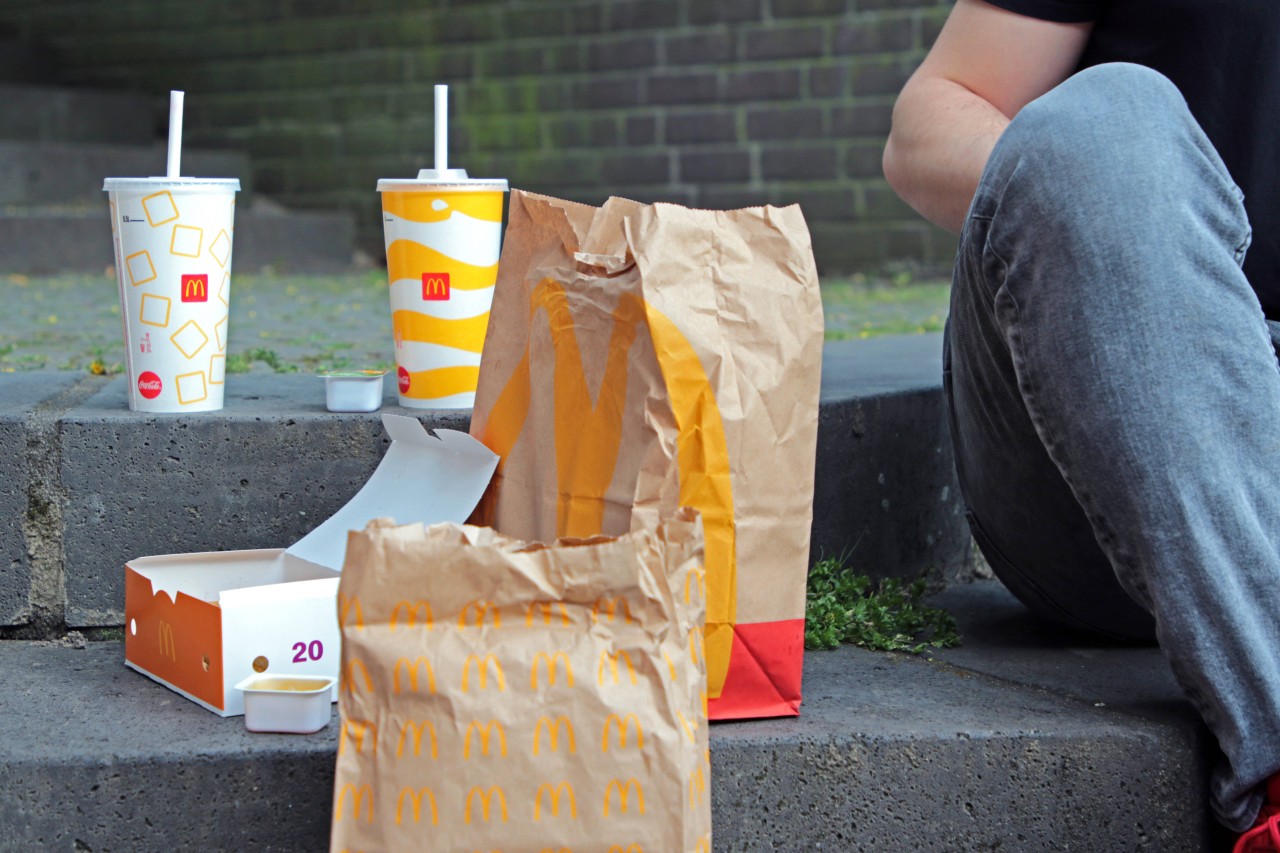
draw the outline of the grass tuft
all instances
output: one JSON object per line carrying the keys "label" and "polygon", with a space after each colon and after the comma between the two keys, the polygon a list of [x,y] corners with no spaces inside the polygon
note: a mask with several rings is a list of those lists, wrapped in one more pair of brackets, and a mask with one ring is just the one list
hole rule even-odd
{"label": "grass tuft", "polygon": [[960,643],[954,618],[944,611],[921,604],[926,588],[924,577],[904,586],[900,580],[887,578],[874,585],[869,577],[848,571],[841,559],[830,558],[819,561],[810,569],[806,606],[805,645],[807,649],[833,649],[845,643],[879,651],[900,651],[919,654],[930,648],[948,648]]}

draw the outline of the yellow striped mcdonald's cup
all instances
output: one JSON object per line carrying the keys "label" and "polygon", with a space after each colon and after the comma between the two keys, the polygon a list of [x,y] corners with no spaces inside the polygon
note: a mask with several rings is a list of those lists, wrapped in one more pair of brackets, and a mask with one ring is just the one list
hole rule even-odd
{"label": "yellow striped mcdonald's cup", "polygon": [[411,408],[470,408],[474,402],[480,361],[496,279],[507,181],[502,179],[469,179],[464,170],[421,170],[417,179],[377,181],[381,197],[400,405]]}

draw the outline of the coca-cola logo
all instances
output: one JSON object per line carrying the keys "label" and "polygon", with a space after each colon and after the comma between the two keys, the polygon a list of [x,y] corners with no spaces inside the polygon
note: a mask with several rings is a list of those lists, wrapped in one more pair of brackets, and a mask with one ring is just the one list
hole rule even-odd
{"label": "coca-cola logo", "polygon": [[147,399],[154,399],[162,392],[162,383],[160,378],[155,372],[147,371],[141,374],[138,379],[138,389],[140,394]]}
{"label": "coca-cola logo", "polygon": [[408,393],[410,386],[410,376],[407,370],[403,367],[398,367],[398,382],[400,393]]}

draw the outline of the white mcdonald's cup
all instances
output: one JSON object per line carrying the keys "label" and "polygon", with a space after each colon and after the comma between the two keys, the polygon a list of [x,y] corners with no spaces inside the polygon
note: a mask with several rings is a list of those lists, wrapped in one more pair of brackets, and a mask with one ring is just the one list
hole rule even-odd
{"label": "white mcdonald's cup", "polygon": [[115,256],[126,346],[130,410],[146,412],[192,412],[217,410],[223,407],[235,193],[240,189],[238,179],[155,178],[107,178],[103,188],[109,196]]}
{"label": "white mcdonald's cup", "polygon": [[382,179],[376,187],[381,192],[400,405],[411,408],[470,408],[474,403],[481,354],[496,280],[501,237],[504,195],[509,185],[505,179],[469,179],[464,169],[423,170],[416,179]]}

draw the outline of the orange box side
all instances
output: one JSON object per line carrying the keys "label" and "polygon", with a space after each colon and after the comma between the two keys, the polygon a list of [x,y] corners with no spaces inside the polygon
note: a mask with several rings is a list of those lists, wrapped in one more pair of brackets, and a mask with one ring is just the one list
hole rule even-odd
{"label": "orange box side", "polygon": [[132,664],[220,710],[225,709],[222,649],[222,613],[219,605],[178,592],[176,602],[165,593],[155,593],[150,580],[126,565],[125,594],[125,658]]}

